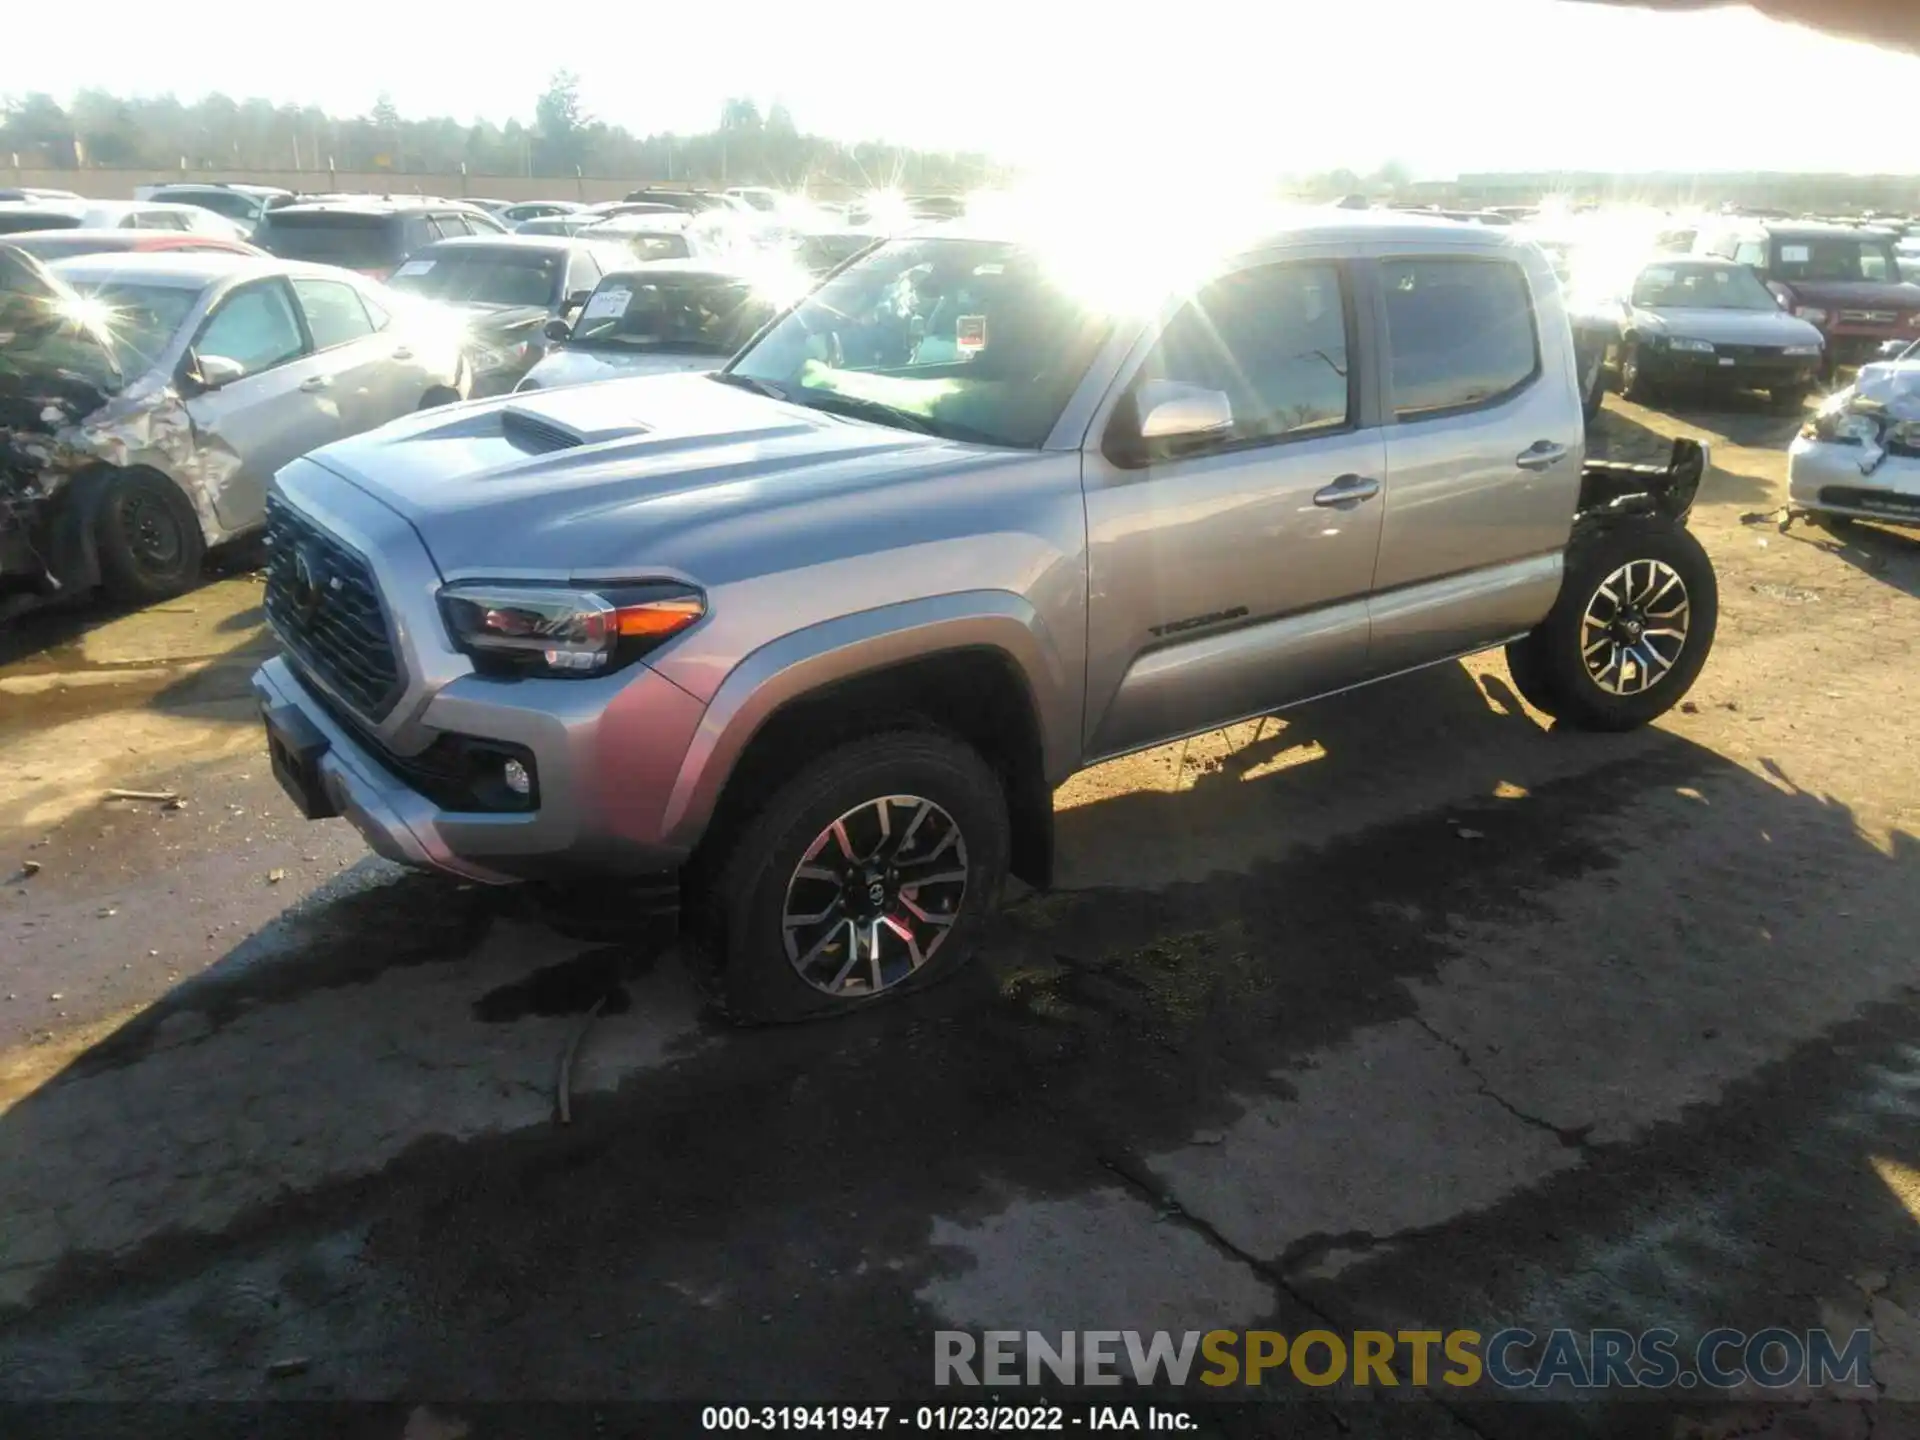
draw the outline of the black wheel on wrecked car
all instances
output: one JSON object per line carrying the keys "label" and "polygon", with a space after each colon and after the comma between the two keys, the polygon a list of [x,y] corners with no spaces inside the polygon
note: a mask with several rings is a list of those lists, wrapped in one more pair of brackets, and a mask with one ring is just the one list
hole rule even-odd
{"label": "black wheel on wrecked car", "polygon": [[780,1022],[843,1014],[932,984],[961,969],[1002,892],[1011,833],[1005,796],[996,774],[973,748],[938,732],[904,730],[882,733],[828,752],[793,774],[735,834],[691,916],[697,976],[729,1017],[741,1022]]}
{"label": "black wheel on wrecked car", "polygon": [[181,489],[162,474],[131,469],[113,478],[103,493],[95,519],[95,536],[103,584],[112,597],[126,603],[146,603],[180,594],[198,581],[206,548],[197,515]]}
{"label": "black wheel on wrecked car", "polygon": [[1569,550],[1561,588],[1552,612],[1536,629],[1507,647],[1508,666],[1517,689],[1536,708],[1576,728],[1616,731],[1644,726],[1681,701],[1705,665],[1717,627],[1717,579],[1707,555],[1690,531],[1672,521],[1654,518],[1617,522],[1577,536]]}

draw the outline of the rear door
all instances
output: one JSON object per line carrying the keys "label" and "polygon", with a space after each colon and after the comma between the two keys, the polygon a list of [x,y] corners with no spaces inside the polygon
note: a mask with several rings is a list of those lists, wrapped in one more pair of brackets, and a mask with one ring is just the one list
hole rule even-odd
{"label": "rear door", "polygon": [[1530,268],[1525,253],[1379,246],[1373,250],[1387,429],[1384,513],[1373,601],[1371,671],[1380,676],[1493,644],[1529,629],[1552,608],[1578,492],[1585,433],[1569,335],[1557,285],[1541,258]]}
{"label": "rear door", "polygon": [[419,397],[401,363],[393,357],[394,342],[378,334],[358,289],[348,282],[302,276],[290,282],[312,340],[316,360],[324,365],[325,381],[337,404],[342,435],[358,434],[416,408]]}
{"label": "rear door", "polygon": [[327,357],[313,355],[307,332],[286,280],[277,277],[237,286],[214,305],[195,338],[191,353],[199,361],[218,355],[241,366],[242,377],[189,399],[185,404],[199,435],[202,462],[209,472],[211,500],[222,526],[229,530],[247,529],[262,521],[266,481],[286,463],[345,434]]}
{"label": "rear door", "polygon": [[[1365,673],[1368,597],[1382,523],[1378,494],[1385,456],[1374,391],[1357,362],[1364,309],[1350,265],[1331,257],[1280,260],[1239,269],[1202,288],[1139,346],[1089,444],[1083,461],[1089,538],[1088,756],[1105,757],[1265,711],[1349,684]],[[1235,419],[1230,433],[1178,452],[1118,463],[1098,443],[1107,426],[1124,425],[1139,385],[1165,380],[1227,393]]]}

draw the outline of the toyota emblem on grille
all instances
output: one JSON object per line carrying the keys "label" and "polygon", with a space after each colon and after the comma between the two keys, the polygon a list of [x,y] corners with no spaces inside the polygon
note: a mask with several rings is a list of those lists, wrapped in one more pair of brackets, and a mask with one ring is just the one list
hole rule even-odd
{"label": "toyota emblem on grille", "polygon": [[319,610],[325,596],[328,582],[324,559],[307,546],[300,546],[295,551],[293,559],[292,600],[302,623],[310,622]]}

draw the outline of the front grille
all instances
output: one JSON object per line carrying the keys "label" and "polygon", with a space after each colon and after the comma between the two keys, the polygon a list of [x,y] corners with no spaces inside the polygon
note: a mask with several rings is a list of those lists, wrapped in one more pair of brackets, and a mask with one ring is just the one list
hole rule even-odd
{"label": "front grille", "polygon": [[1779,358],[1783,352],[1779,347],[1738,344],[1716,344],[1716,353],[1721,356],[1741,360],[1747,360]]}
{"label": "front grille", "polygon": [[1855,309],[1841,309],[1839,313],[1839,320],[1844,323],[1887,325],[1896,325],[1900,318],[1898,312],[1890,311]]}
{"label": "front grille", "polygon": [[267,562],[264,607],[270,626],[290,656],[361,714],[377,722],[390,710],[402,690],[400,673],[378,591],[367,563],[313,522],[277,498],[269,498],[266,513]]}

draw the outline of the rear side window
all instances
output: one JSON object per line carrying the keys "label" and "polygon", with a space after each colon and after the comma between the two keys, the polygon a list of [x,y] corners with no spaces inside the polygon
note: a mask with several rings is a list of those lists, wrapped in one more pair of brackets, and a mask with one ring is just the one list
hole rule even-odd
{"label": "rear side window", "polygon": [[1522,388],[1539,372],[1539,357],[1530,292],[1520,266],[1507,261],[1453,258],[1419,258],[1385,260],[1380,267],[1390,346],[1390,368],[1396,417],[1413,420],[1494,403]]}
{"label": "rear side window", "polygon": [[180,231],[186,231],[190,228],[186,216],[177,211],[156,211],[137,212],[122,223],[138,228],[161,229]]}
{"label": "rear side window", "polygon": [[1227,393],[1234,416],[1233,442],[1257,441],[1341,428],[1349,421],[1350,393],[1346,315],[1339,268],[1326,264],[1287,264],[1245,270],[1206,285],[1171,321],[1142,367],[1141,378],[1181,382]]}
{"label": "rear side window", "polygon": [[261,243],[274,255],[359,270],[390,269],[401,257],[399,253],[399,224],[393,217],[333,212],[288,213],[280,210],[269,217]]}
{"label": "rear side window", "polygon": [[349,343],[372,333],[373,327],[356,291],[347,283],[312,279],[295,279],[292,283],[297,298],[306,317],[315,348],[322,350]]}
{"label": "rear side window", "polygon": [[465,217],[458,214],[444,213],[430,217],[429,224],[431,228],[435,228],[442,238],[470,235],[474,233],[473,227],[468,224]]}

